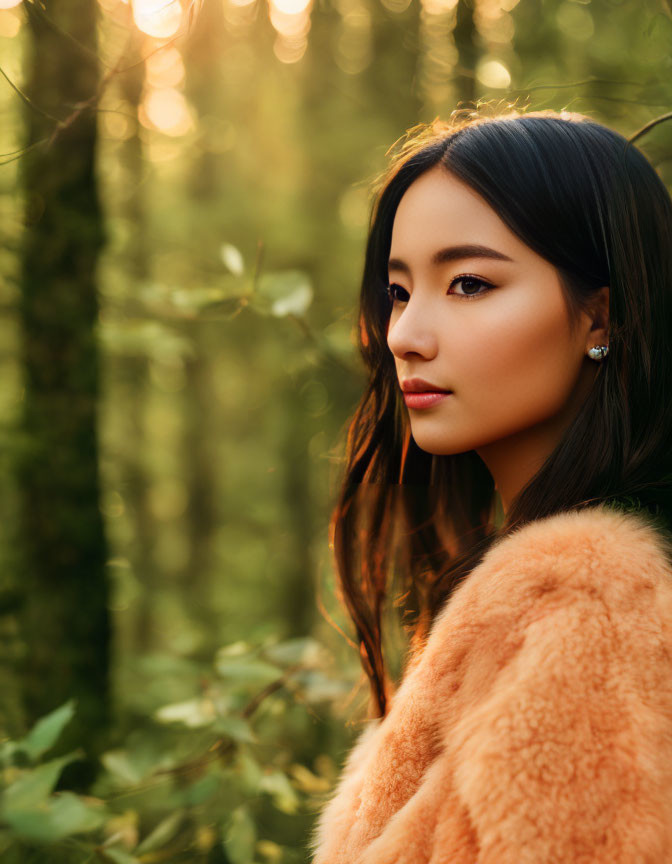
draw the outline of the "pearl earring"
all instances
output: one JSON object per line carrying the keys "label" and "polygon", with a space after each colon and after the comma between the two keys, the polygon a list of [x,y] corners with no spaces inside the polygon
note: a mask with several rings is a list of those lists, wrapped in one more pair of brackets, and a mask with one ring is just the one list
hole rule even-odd
{"label": "pearl earring", "polygon": [[607,356],[609,349],[609,345],[602,345],[596,346],[590,348],[587,353],[590,358],[594,360],[600,361]]}

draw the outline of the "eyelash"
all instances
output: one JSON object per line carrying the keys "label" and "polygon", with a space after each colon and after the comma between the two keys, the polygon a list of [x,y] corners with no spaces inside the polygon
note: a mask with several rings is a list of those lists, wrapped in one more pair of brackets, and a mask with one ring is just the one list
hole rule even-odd
{"label": "eyelash", "polygon": [[[468,295],[452,294],[452,296],[456,296],[468,300],[475,299],[482,296],[492,290],[494,286],[480,278],[469,274],[463,274],[452,280],[449,287],[451,287],[456,283],[465,280],[476,282],[483,286],[487,286],[486,290],[482,291],[477,294]],[[383,292],[393,303],[399,298],[394,297],[393,292],[393,288],[399,288],[404,291],[406,290],[394,283],[384,285]]]}

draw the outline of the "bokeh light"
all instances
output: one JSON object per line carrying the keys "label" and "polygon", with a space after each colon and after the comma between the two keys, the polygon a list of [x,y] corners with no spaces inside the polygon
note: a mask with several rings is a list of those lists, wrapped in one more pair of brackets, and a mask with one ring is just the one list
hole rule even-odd
{"label": "bokeh light", "polygon": [[167,46],[149,55],[145,61],[146,79],[147,84],[152,87],[176,87],[184,82],[185,70],[183,61],[179,50],[173,46]]}
{"label": "bokeh light", "polygon": [[511,76],[508,70],[504,64],[498,60],[492,59],[486,59],[477,65],[476,75],[478,80],[488,88],[501,89],[508,88],[511,84]]}
{"label": "bokeh light", "polygon": [[421,0],[423,11],[431,15],[441,15],[454,9],[457,5],[458,0]]}
{"label": "bokeh light", "polygon": [[176,34],[182,24],[182,8],[178,0],[133,0],[132,6],[134,20],[139,29],[148,35],[157,38],[168,38]]}
{"label": "bokeh light", "polygon": [[305,11],[310,4],[310,0],[272,0],[272,6],[280,12],[290,16],[299,15]]}
{"label": "bokeh light", "polygon": [[273,2],[269,7],[269,18],[275,30],[283,36],[290,37],[298,37],[305,36],[308,32],[310,28],[310,17],[305,4],[299,11],[293,12],[288,12],[284,9],[279,7]]}
{"label": "bokeh light", "polygon": [[159,131],[174,137],[186,134],[192,127],[192,119],[186,99],[180,91],[170,88],[149,88],[144,97],[139,114],[140,119],[144,126],[150,125]]}
{"label": "bokeh light", "polygon": [[8,10],[0,9],[0,36],[10,38],[16,36],[20,31],[22,23],[18,14]]}

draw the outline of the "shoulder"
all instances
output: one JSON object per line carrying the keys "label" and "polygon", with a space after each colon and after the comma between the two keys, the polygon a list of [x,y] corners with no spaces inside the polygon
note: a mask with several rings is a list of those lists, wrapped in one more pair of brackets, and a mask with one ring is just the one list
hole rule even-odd
{"label": "shoulder", "polygon": [[478,610],[486,616],[489,610],[499,618],[508,613],[517,619],[528,610],[535,618],[542,608],[599,600],[611,610],[633,611],[639,608],[658,606],[672,618],[672,543],[647,514],[618,511],[605,504],[580,510],[568,511],[527,523],[496,542],[438,615],[435,628],[441,630],[441,619]]}
{"label": "shoulder", "polygon": [[672,647],[672,538],[649,513],[626,511],[602,503],[583,509],[566,511],[525,523],[494,543],[477,566],[457,588],[437,614],[422,650],[407,658],[405,673],[391,702],[399,704],[426,691],[440,722],[454,700],[442,698],[450,693],[466,691],[475,699],[488,690],[501,670],[517,658],[522,647],[534,640],[537,629],[545,628],[552,645],[562,645],[565,661],[570,662],[572,651],[582,653],[588,633],[575,625],[584,618],[630,628],[630,637],[647,640],[655,630]]}
{"label": "shoulder", "polygon": [[672,575],[666,543],[649,519],[602,506],[555,515],[525,525],[495,544],[447,602],[435,620],[424,649],[407,672],[384,720],[368,728],[352,751],[335,795],[322,813],[315,835],[316,862],[359,861],[363,864],[447,860],[511,863],[589,861],[593,864],[628,864],[633,861],[664,861],[672,851]]}
{"label": "shoulder", "polygon": [[490,594],[484,582],[470,598],[481,608],[481,619],[499,622],[497,639],[489,641],[489,657],[476,650],[470,654],[479,683],[488,670],[488,686],[472,688],[475,695],[455,718],[443,742],[452,756],[456,789],[474,824],[487,860],[522,861],[523,837],[530,861],[582,860],[580,852],[589,853],[591,861],[665,860],[672,847],[672,656],[672,577],[664,543],[648,518],[601,508],[556,516],[528,525],[499,545],[479,575],[490,575]]}
{"label": "shoulder", "polygon": [[[451,726],[456,712],[485,700],[504,682],[514,687],[524,679],[544,675],[555,699],[564,698],[556,683],[583,676],[583,683],[599,686],[601,671],[609,664],[613,673],[652,683],[672,674],[672,569],[667,541],[650,518],[602,506],[557,514],[524,525],[496,543],[438,613],[423,651],[410,663],[397,695],[402,699],[425,690],[432,695],[439,726]],[[454,691],[460,704],[446,697]]]}
{"label": "shoulder", "polygon": [[604,505],[599,505],[560,513],[527,523],[504,538],[490,550],[492,560],[500,560],[513,552],[524,566],[533,568],[559,562],[565,562],[581,569],[585,564],[598,561],[607,565],[618,565],[628,570],[641,570],[642,563],[658,563],[669,560],[672,548],[662,532],[657,529],[653,518],[641,512],[627,512]]}

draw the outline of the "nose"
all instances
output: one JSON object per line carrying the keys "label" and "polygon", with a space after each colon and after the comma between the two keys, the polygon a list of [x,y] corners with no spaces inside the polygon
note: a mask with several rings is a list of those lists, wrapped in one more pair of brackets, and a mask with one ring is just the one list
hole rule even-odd
{"label": "nose", "polygon": [[417,355],[428,361],[436,356],[438,348],[438,343],[436,335],[436,320],[432,321],[432,317],[428,308],[422,309],[419,303],[414,304],[411,298],[399,312],[393,310],[388,324],[387,337],[387,343],[394,356],[400,359],[404,359],[411,355]]}

